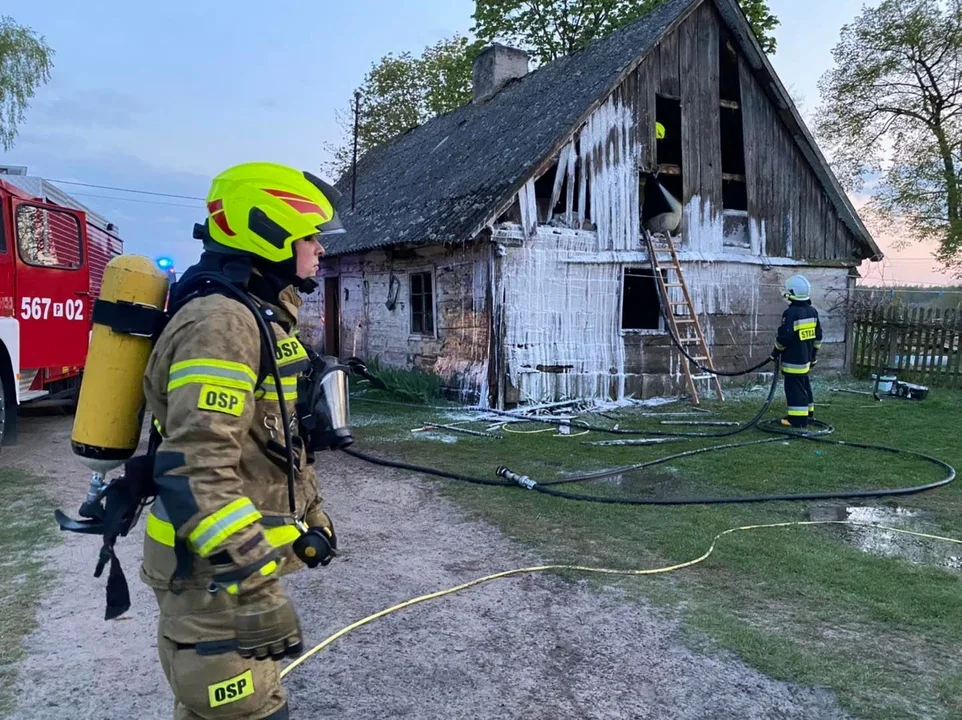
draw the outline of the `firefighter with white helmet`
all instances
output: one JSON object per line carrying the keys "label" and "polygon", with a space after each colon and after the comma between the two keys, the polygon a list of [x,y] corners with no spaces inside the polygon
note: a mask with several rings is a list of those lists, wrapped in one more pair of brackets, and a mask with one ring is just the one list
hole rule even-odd
{"label": "firefighter with white helmet", "polygon": [[817,354],[822,345],[823,334],[818,312],[813,306],[811,300],[811,285],[805,276],[795,275],[786,280],[783,296],[790,304],[783,314],[772,354],[774,360],[780,359],[787,404],[787,416],[780,422],[786,427],[805,428],[814,417],[815,404],[809,374],[811,370],[817,363]]}
{"label": "firefighter with white helmet", "polygon": [[[299,385],[315,358],[297,337],[298,292],[313,292],[324,235],[344,232],[336,211],[337,191],[308,172],[259,161],[230,168],[214,179],[207,200],[207,225],[194,231],[204,241],[205,253],[171,291],[171,304],[177,308],[154,347],[145,372],[144,391],[160,438],[153,465],[158,496],[148,516],[141,577],[155,592],[160,611],[157,641],[160,660],[175,697],[175,720],[206,718],[288,719],[287,700],[279,680],[278,660],[302,652],[302,636],[296,611],[279,582],[280,575],[305,566],[327,565],[336,554],[337,543],[331,519],[322,508],[313,469],[310,443],[303,432],[285,433],[285,422],[297,431]],[[224,278],[243,295],[219,292],[211,274]]]}

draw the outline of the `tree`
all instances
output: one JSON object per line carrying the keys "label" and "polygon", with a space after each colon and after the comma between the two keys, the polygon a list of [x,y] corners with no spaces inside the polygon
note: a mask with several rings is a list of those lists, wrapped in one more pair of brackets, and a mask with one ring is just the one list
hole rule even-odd
{"label": "tree", "polygon": [[[466,37],[454,36],[425,49],[419,58],[407,53],[386,55],[370,69],[358,91],[361,95],[361,115],[358,130],[358,155],[438,116],[470,102],[472,95],[472,61],[476,50]],[[338,178],[351,167],[353,153],[354,105],[349,110],[335,113],[345,135],[340,145],[327,144],[334,157],[324,168],[333,177]]]}
{"label": "tree", "polygon": [[833,52],[835,67],[820,80],[822,103],[816,130],[833,157],[833,163],[845,187],[856,192],[865,189],[867,179],[872,179],[870,210],[876,219],[896,226],[914,240],[937,240],[939,260],[948,267],[962,268],[962,183],[960,179],[962,128],[962,0],[884,0],[878,7],[865,9],[850,25],[846,25]]}
{"label": "tree", "polygon": [[[539,62],[548,62],[570,54],[598,39],[646,14],[668,0],[476,0],[475,26],[472,30],[482,42],[500,41],[527,50]],[[779,23],[768,9],[767,0],[739,0],[764,50],[768,53],[775,52],[776,42],[770,33]]]}
{"label": "tree", "polygon": [[48,82],[54,51],[47,45],[43,36],[37,36],[30,28],[18,25],[10,16],[0,16],[0,142],[5,150],[11,149],[17,134],[17,127],[24,119],[25,111],[39,86]]}

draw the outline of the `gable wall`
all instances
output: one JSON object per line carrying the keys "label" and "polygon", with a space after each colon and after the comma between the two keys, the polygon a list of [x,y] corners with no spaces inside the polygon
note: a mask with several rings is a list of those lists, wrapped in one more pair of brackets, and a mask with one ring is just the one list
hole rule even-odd
{"label": "gable wall", "polygon": [[[727,31],[712,2],[705,2],[659,42],[639,68],[628,76],[619,92],[630,101],[635,116],[642,169],[654,169],[656,160],[655,123],[656,93],[681,100],[685,220],[682,229],[687,248],[704,253],[723,251],[722,184],[718,38]],[[751,245],[751,254],[811,260],[830,259],[860,262],[852,256],[857,244],[854,236],[840,220],[832,204],[768,95],[740,56],[740,78]]]}

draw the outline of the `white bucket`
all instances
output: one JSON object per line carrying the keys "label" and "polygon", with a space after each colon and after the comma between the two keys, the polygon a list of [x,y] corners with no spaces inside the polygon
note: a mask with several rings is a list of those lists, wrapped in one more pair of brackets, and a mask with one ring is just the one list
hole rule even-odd
{"label": "white bucket", "polygon": [[[878,388],[880,392],[889,393],[892,391],[893,385],[897,380],[897,376],[892,376],[882,375]],[[873,374],[872,377],[873,382],[877,379],[877,375]]]}

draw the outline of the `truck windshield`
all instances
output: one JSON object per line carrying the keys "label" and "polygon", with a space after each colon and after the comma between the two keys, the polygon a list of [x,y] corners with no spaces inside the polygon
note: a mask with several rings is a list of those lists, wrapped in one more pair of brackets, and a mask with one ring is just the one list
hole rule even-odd
{"label": "truck windshield", "polygon": [[83,262],[80,226],[76,217],[72,214],[54,209],[30,205],[21,205],[17,208],[16,219],[16,226],[18,250],[22,261],[30,265],[71,270],[80,268]]}

